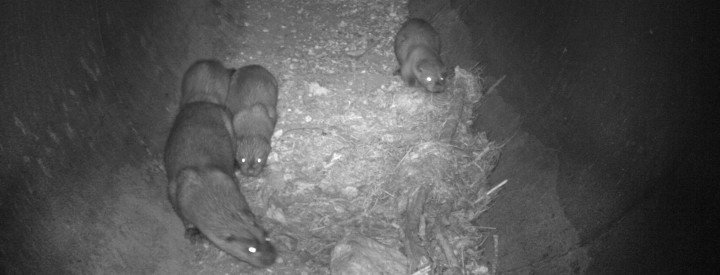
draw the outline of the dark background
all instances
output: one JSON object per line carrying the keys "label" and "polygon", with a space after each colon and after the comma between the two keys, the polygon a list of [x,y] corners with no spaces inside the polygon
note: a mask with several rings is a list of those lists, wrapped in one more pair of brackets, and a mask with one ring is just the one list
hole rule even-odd
{"label": "dark background", "polygon": [[[709,175],[717,131],[704,135],[718,124],[710,114],[713,99],[702,91],[715,92],[714,76],[702,73],[713,69],[717,35],[700,27],[710,26],[703,6],[671,1],[626,1],[619,3],[588,1],[410,1],[411,16],[435,17],[440,25],[452,13],[470,35],[470,47],[453,47],[453,41],[444,45],[446,60],[466,60],[485,66],[484,74],[497,78],[506,75],[498,90],[478,110],[476,130],[487,131],[492,140],[507,140],[520,130],[534,137],[516,148],[544,148],[540,151],[509,151],[497,174],[518,175],[523,155],[554,156],[540,161],[544,171],[553,171],[545,186],[516,180],[480,222],[495,225],[510,244],[501,242],[501,272],[553,273],[556,265],[578,265],[571,271],[594,273],[682,273],[701,270],[710,252],[696,237],[710,232],[714,207],[699,202],[715,198],[715,192],[704,188],[718,179]],[[196,27],[214,23],[196,15],[198,11],[212,9],[214,1],[4,1],[1,5],[2,53],[0,128],[0,183],[1,255],[5,272],[42,273],[60,270],[75,273],[66,266],[93,260],[87,257],[101,231],[89,227],[78,233],[47,228],[47,224],[63,222],[53,209],[69,204],[75,217],[95,219],[102,204],[115,199],[113,181],[95,182],[88,179],[121,166],[159,156],[173,111],[168,109],[185,67],[198,57],[221,55],[225,45],[222,32]],[[544,204],[548,200],[558,204],[557,212],[510,211]],[[547,227],[541,238],[534,233]],[[512,197],[513,189],[524,196]]]}

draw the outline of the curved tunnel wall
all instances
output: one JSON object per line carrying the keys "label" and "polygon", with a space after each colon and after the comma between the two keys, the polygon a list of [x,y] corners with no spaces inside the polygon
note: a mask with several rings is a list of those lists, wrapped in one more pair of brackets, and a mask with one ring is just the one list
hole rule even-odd
{"label": "curved tunnel wall", "polygon": [[[0,112],[2,154],[0,179],[2,216],[2,256],[4,269],[11,272],[28,271],[38,272],[76,260],[64,251],[76,249],[83,243],[78,237],[50,245],[49,234],[57,229],[48,226],[56,217],[53,210],[62,207],[63,201],[74,194],[79,195],[90,189],[71,184],[89,171],[98,169],[105,164],[130,160],[138,142],[120,111],[121,96],[112,86],[107,70],[95,7],[91,1],[79,2],[36,2],[16,1],[2,4],[2,11],[8,14],[2,17],[2,108]],[[89,211],[78,211],[77,216],[87,215]],[[127,155],[117,154],[118,150],[126,150]]]}
{"label": "curved tunnel wall", "polygon": [[[682,226],[680,207],[670,202],[683,199],[674,190],[678,167],[687,148],[686,136],[694,135],[688,122],[694,118],[690,100],[696,92],[682,83],[691,78],[696,57],[689,30],[691,23],[689,6],[671,1],[580,2],[576,1],[428,1],[410,0],[411,16],[444,21],[446,10],[452,10],[468,29],[472,37],[469,50],[457,54],[478,60],[487,76],[507,76],[496,95],[488,96],[476,113],[476,130],[488,132],[490,139],[501,141],[510,139],[519,131],[528,132],[550,150],[545,155],[557,155],[557,177],[548,188],[533,182],[513,182],[521,189],[538,189],[534,197],[506,197],[485,215],[486,226],[501,226],[512,241],[522,243],[517,251],[507,246],[501,254],[501,267],[510,272],[525,270],[555,273],[567,258],[571,258],[571,272],[585,270],[591,273],[675,272],[688,267],[680,263],[688,249],[680,249],[683,234],[671,230]],[[533,206],[547,204],[546,196],[556,197],[564,216],[577,236],[576,243],[567,251],[562,228],[545,229],[535,226],[556,218],[553,212],[542,218],[531,212],[516,213]],[[578,254],[578,250],[586,251],[590,262],[585,265]],[[554,232],[552,236],[542,236],[538,231]],[[544,165],[555,165],[552,160],[543,160]],[[510,170],[509,177],[523,172]],[[499,204],[510,204],[505,209]],[[456,52],[452,47],[446,51]]]}
{"label": "curved tunnel wall", "polygon": [[[4,270],[10,273],[44,273],[89,271],[94,260],[92,252],[103,246],[99,237],[103,232],[91,224],[109,213],[105,207],[117,200],[123,186],[117,186],[117,180],[108,179],[118,167],[142,163],[161,154],[171,119],[176,110],[174,104],[180,76],[189,63],[200,56],[218,56],[223,44],[211,27],[218,22],[206,19],[217,10],[216,1],[201,2],[193,1],[7,1],[2,3],[2,10],[7,15],[2,17],[2,107],[0,111],[0,218],[1,261]],[[146,270],[143,262],[136,271]]]}
{"label": "curved tunnel wall", "polygon": [[[56,214],[56,208],[84,209],[73,214],[91,219],[100,213],[83,205],[86,200],[112,200],[115,186],[103,185],[95,186],[82,179],[161,152],[167,126],[174,113],[173,99],[183,70],[195,57],[224,55],[223,31],[211,17],[220,12],[218,1],[185,1],[176,2],[60,1],[3,3],[2,31],[3,49],[1,132],[0,180],[3,257],[8,271],[45,271],[83,261],[87,255],[66,252],[96,245],[83,238],[98,232],[75,232],[51,246],[42,238],[57,229],[46,226],[62,218]],[[630,2],[620,5],[556,1],[528,4],[522,1],[414,1],[409,4],[413,15],[433,16],[437,10],[453,9],[473,39],[459,39],[449,46],[463,45],[446,57],[468,68],[475,62],[461,63],[473,58],[486,65],[488,75],[508,75],[499,95],[523,117],[521,127],[558,152],[560,173],[556,188],[565,214],[579,233],[581,245],[597,247],[596,266],[617,248],[598,245],[601,238],[624,224],[622,220],[659,193],[679,147],[683,104],[678,69],[691,61],[677,51],[684,36],[680,4]],[[513,132],[498,128],[489,134],[498,140]],[[657,229],[656,224],[636,230]],[[650,270],[651,261],[639,270]],[[623,264],[638,260],[632,257]],[[461,51],[474,46],[471,52]]]}

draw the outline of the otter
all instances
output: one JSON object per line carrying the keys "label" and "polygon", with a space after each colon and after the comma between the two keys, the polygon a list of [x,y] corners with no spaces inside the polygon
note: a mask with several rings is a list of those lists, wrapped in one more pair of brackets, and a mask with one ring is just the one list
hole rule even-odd
{"label": "otter", "polygon": [[276,258],[275,248],[268,240],[266,231],[259,224],[240,189],[238,180],[233,176],[234,166],[234,136],[230,112],[225,106],[209,102],[196,101],[182,105],[172,127],[164,150],[164,162],[168,183],[168,197],[175,211],[184,223],[186,237],[194,242],[204,236],[219,248],[233,256],[256,267],[264,267],[272,265]]}
{"label": "otter", "polygon": [[241,173],[246,176],[257,176],[262,172],[267,161],[267,157],[271,150],[271,138],[278,118],[276,109],[278,96],[278,84],[276,78],[266,69],[259,65],[250,65],[239,68],[235,71],[232,77],[226,102],[226,106],[233,112],[233,126],[236,138],[236,161]]}
{"label": "otter", "polygon": [[439,35],[431,25],[422,19],[412,18],[403,23],[395,38],[394,45],[394,51],[400,68],[395,71],[395,75],[400,75],[403,81],[412,87],[419,85],[430,92],[440,92],[444,91],[445,85],[445,67],[440,57],[441,41]]}
{"label": "otter", "polygon": [[184,105],[188,103],[200,101],[209,102],[217,104],[224,104],[228,94],[228,90],[231,76],[234,71],[225,67],[220,61],[213,59],[197,60],[188,68],[183,77],[181,91],[181,95],[180,106]]}
{"label": "otter", "polygon": [[258,176],[262,171],[266,164],[267,158],[271,150],[271,139],[274,129],[274,124],[268,109],[262,104],[258,103],[247,109],[243,109],[236,114],[233,119],[233,127],[237,136],[236,147],[236,160],[242,174],[248,176]]}
{"label": "otter", "polygon": [[[226,102],[226,105],[234,115],[242,109],[247,109],[258,103],[263,104],[266,108],[274,110],[277,106],[278,94],[278,82],[274,75],[265,68],[260,65],[253,64],[242,67],[235,70],[232,75]],[[277,117],[272,117],[274,124]]]}

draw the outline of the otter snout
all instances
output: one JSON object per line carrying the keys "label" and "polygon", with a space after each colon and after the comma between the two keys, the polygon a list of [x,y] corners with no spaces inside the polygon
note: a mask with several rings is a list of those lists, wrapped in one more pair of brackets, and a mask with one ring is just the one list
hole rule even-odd
{"label": "otter snout", "polygon": [[248,176],[254,177],[259,175],[262,171],[265,165],[263,160],[260,158],[256,159],[241,159],[239,162],[240,167],[240,171],[243,175]]}
{"label": "otter snout", "polygon": [[253,254],[257,263],[259,263],[258,267],[266,267],[271,265],[275,263],[277,256],[276,251],[274,247],[269,241],[265,240],[261,246],[257,247],[257,251]]}

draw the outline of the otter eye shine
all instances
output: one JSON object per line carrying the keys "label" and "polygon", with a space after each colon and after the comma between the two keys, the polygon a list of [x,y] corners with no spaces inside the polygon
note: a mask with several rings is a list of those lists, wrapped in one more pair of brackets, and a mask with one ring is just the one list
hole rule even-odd
{"label": "otter eye shine", "polygon": [[[236,128],[230,129],[227,122],[234,121],[227,106],[213,102],[225,97],[230,71],[217,60],[199,60],[188,69],[183,77],[183,88],[194,87],[201,87],[201,89],[186,89],[178,111],[167,139],[163,157],[168,186],[167,190],[170,203],[183,224],[185,236],[192,244],[203,238],[228,254],[255,267],[267,267],[273,265],[278,257],[273,244],[264,240],[267,236],[266,231],[259,223],[243,193],[238,187],[237,168],[248,170],[249,163],[259,157],[239,150],[233,132]],[[263,162],[267,161],[261,156]],[[266,119],[268,124],[272,122]]]}
{"label": "otter eye shine", "polygon": [[264,169],[264,165],[267,161],[267,156],[271,150],[271,140],[277,120],[278,82],[275,76],[263,66],[256,64],[251,64],[236,69],[232,74],[225,104],[233,116],[232,123],[236,145],[236,158],[240,164],[239,173],[248,177],[258,177]]}
{"label": "otter eye shine", "polygon": [[438,81],[445,72],[446,68],[440,56],[441,42],[440,36],[430,23],[422,19],[416,18],[410,18],[402,24],[395,36],[394,43],[394,51],[399,67],[394,74],[399,75],[406,84],[411,87],[420,87],[429,92],[435,93],[439,93],[445,90],[443,81]]}

